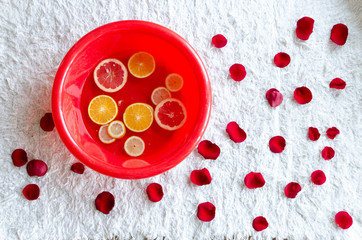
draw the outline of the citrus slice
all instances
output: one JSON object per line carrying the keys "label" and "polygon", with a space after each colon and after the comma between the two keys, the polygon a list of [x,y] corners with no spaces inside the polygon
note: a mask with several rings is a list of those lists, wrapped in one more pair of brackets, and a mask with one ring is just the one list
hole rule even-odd
{"label": "citrus slice", "polygon": [[143,103],[136,103],[129,105],[126,109],[123,115],[123,121],[127,128],[135,132],[142,132],[148,129],[151,125],[153,121],[153,109],[150,105]]}
{"label": "citrus slice", "polygon": [[131,136],[125,141],[124,145],[124,149],[129,156],[135,157],[139,156],[144,152],[145,148],[145,144],[143,140],[139,137],[137,136]]}
{"label": "citrus slice", "polygon": [[107,129],[108,125],[104,125],[100,127],[98,134],[99,138],[102,143],[109,144],[114,142],[116,140],[110,136],[107,131]]}
{"label": "citrus slice", "polygon": [[151,99],[154,104],[156,105],[162,101],[163,100],[171,97],[171,94],[167,88],[163,87],[159,87],[154,89],[151,95]]}
{"label": "citrus slice", "polygon": [[166,77],[165,84],[168,90],[172,92],[175,92],[180,90],[183,86],[183,79],[180,75],[175,73],[171,73]]}
{"label": "citrus slice", "polygon": [[173,98],[169,98],[162,101],[156,106],[154,116],[155,114],[155,119],[157,123],[161,128],[172,131],[178,129],[183,126],[185,122],[187,117],[187,113],[185,108],[181,101],[178,100]]}
{"label": "citrus slice", "polygon": [[106,92],[115,92],[120,90],[126,83],[128,75],[127,69],[126,68],[122,62],[116,59],[105,59],[98,64],[94,71],[94,80],[97,86],[102,90]]}
{"label": "citrus slice", "polygon": [[118,109],[117,104],[114,99],[109,96],[105,95],[99,95],[92,99],[88,107],[88,114],[90,118],[94,123],[102,125],[106,124],[110,122],[116,117],[118,113]]}
{"label": "citrus slice", "polygon": [[116,120],[115,120],[108,125],[107,130],[108,134],[113,138],[119,139],[123,137],[125,135],[126,131],[126,129],[122,121]]}
{"label": "citrus slice", "polygon": [[155,69],[155,61],[152,55],[146,52],[138,52],[131,56],[131,57],[128,62],[128,68],[130,73],[134,76],[138,78],[143,78],[147,77],[153,73]]}

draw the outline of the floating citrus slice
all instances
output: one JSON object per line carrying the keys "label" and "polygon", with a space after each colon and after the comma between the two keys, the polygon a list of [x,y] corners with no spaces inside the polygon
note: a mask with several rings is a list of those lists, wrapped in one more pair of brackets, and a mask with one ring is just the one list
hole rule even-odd
{"label": "floating citrus slice", "polygon": [[155,89],[154,89],[151,95],[151,99],[154,104],[156,105],[162,101],[163,100],[171,97],[171,93],[164,87],[159,87]]}
{"label": "floating citrus slice", "polygon": [[114,100],[114,99],[109,96],[105,95],[99,95],[92,99],[88,107],[88,114],[91,120],[96,123],[102,125],[106,124],[110,122],[116,117],[118,113],[118,109],[117,104]]}
{"label": "floating citrus slice", "polygon": [[187,117],[187,113],[185,108],[181,101],[178,100],[173,98],[169,98],[162,101],[156,106],[154,115],[157,123],[161,128],[172,131],[178,129],[183,126],[185,122]]}
{"label": "floating citrus slice", "polygon": [[175,92],[180,90],[183,86],[183,79],[180,75],[175,73],[171,73],[166,77],[165,84],[168,90],[172,92]]}
{"label": "floating citrus slice", "polygon": [[116,120],[115,120],[108,125],[107,130],[108,134],[113,138],[119,139],[123,137],[125,135],[126,131],[126,129],[122,121]]}
{"label": "floating citrus slice", "polygon": [[102,143],[109,144],[114,142],[116,140],[110,136],[107,131],[107,129],[108,125],[104,125],[100,127],[98,134],[99,138]]}
{"label": "floating citrus slice", "polygon": [[97,86],[102,90],[106,92],[115,92],[120,90],[126,83],[128,74],[127,71],[126,67],[124,66],[122,62],[116,59],[106,59],[104,60],[98,64],[94,71],[94,80]]}
{"label": "floating citrus slice", "polygon": [[123,121],[127,128],[135,132],[142,132],[148,129],[151,125],[153,121],[153,109],[150,105],[143,103],[136,103],[129,105],[126,109],[123,115]]}
{"label": "floating citrus slice", "polygon": [[146,52],[138,52],[131,56],[131,57],[128,62],[128,68],[129,70],[132,75],[138,78],[143,78],[147,77],[153,73],[155,69],[155,61],[152,55]]}
{"label": "floating citrus slice", "polygon": [[124,149],[129,156],[135,157],[139,156],[144,152],[145,148],[145,144],[143,140],[139,137],[137,136],[131,136],[125,141],[124,145]]}

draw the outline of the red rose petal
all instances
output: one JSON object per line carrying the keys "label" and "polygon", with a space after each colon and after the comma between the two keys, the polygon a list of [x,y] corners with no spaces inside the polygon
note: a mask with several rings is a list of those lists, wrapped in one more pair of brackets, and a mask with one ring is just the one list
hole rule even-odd
{"label": "red rose petal", "polygon": [[321,185],[325,183],[326,179],[326,177],[323,171],[319,170],[314,171],[311,175],[311,180],[314,184],[319,185]]}
{"label": "red rose petal", "polygon": [[115,200],[114,195],[109,192],[105,191],[101,193],[96,197],[95,202],[96,209],[105,214],[109,214],[109,213],[113,208],[115,204]]}
{"label": "red rose petal", "polygon": [[23,194],[26,199],[29,200],[35,200],[39,197],[40,193],[40,188],[35,184],[28,184],[30,185],[25,186],[23,190]]}
{"label": "red rose petal", "polygon": [[246,138],[247,136],[244,130],[240,128],[238,124],[237,123],[233,121],[233,122],[228,123],[226,130],[231,140],[235,142],[235,143],[239,143],[243,142]]}
{"label": "red rose petal", "polygon": [[335,43],[338,45],[342,45],[341,46],[345,44],[347,40],[348,32],[348,27],[345,25],[341,23],[334,25],[331,31],[330,39]]}
{"label": "red rose petal", "polygon": [[316,141],[320,138],[320,134],[318,129],[313,127],[310,127],[308,131],[308,135],[310,140],[315,141]]}
{"label": "red rose petal", "polygon": [[210,184],[212,180],[212,178],[209,172],[206,168],[204,168],[200,170],[193,170],[191,173],[190,178],[191,182],[195,184],[196,185],[201,186]]}
{"label": "red rose petal", "polygon": [[159,202],[163,197],[164,193],[161,185],[157,183],[152,183],[147,187],[146,192],[150,201],[155,202]]}
{"label": "red rose petal", "polygon": [[198,205],[198,210],[197,215],[200,220],[206,222],[212,221],[214,219],[215,215],[216,208],[212,203],[208,202],[205,202]]}
{"label": "red rose petal", "polygon": [[333,158],[335,154],[335,152],[333,148],[327,146],[322,150],[321,154],[322,156],[325,160],[329,160]]}
{"label": "red rose petal", "polygon": [[266,98],[271,107],[275,107],[279,106],[282,102],[283,100],[283,96],[277,89],[273,88],[272,88],[268,90],[266,94]]}
{"label": "red rose petal", "polygon": [[26,164],[28,160],[27,154],[25,150],[21,149],[18,149],[14,150],[11,156],[13,161],[13,163],[16,167],[20,167]]}
{"label": "red rose petal", "polygon": [[241,81],[245,78],[246,74],[246,72],[245,67],[241,64],[235,63],[237,64],[233,64],[229,69],[229,72],[232,79],[236,81]]}
{"label": "red rose petal", "polygon": [[29,162],[26,167],[27,171],[29,176],[39,176],[37,177],[43,176],[45,175],[48,169],[47,164],[41,160],[34,159],[34,160],[29,161]]}
{"label": "red rose petal", "polygon": [[296,88],[294,92],[294,99],[300,104],[304,104],[309,103],[312,99],[312,93],[308,88],[303,86],[303,87]]}
{"label": "red rose petal", "polygon": [[262,216],[259,216],[255,218],[252,223],[253,228],[257,231],[261,231],[264,230],[268,227],[268,223],[266,219]]}
{"label": "red rose petal", "polygon": [[211,159],[216,160],[220,154],[220,148],[215,144],[208,140],[204,140],[200,142],[198,146],[198,152],[206,159]]}
{"label": "red rose petal", "polygon": [[291,60],[290,56],[286,53],[282,52],[279,53],[274,56],[274,62],[276,66],[280,68],[284,68],[284,67],[288,66]]}
{"label": "red rose petal", "polygon": [[304,17],[300,19],[297,22],[296,34],[299,39],[304,40],[308,40],[310,36],[313,31],[314,23],[314,19],[313,19],[309,17]]}
{"label": "red rose petal", "polygon": [[293,182],[287,184],[284,190],[285,196],[289,198],[295,198],[300,191],[301,191],[301,187],[299,183]]}
{"label": "red rose petal", "polygon": [[71,167],[71,171],[72,171],[79,174],[83,174],[85,170],[85,168],[83,164],[78,162],[76,163],[74,163]]}
{"label": "red rose petal", "polygon": [[329,128],[326,132],[327,137],[331,139],[333,139],[341,132],[335,127],[331,127],[333,128]]}
{"label": "red rose petal", "polygon": [[335,221],[338,226],[343,229],[347,229],[353,224],[353,220],[351,216],[346,212],[344,211],[339,211],[335,216]]}
{"label": "red rose petal", "polygon": [[52,115],[52,113],[47,113],[41,118],[40,123],[40,128],[41,126],[42,130],[47,131],[52,131],[54,128],[55,127]]}
{"label": "red rose petal", "polygon": [[247,188],[252,189],[260,188],[264,186],[265,185],[265,181],[261,173],[259,173],[251,172],[247,174],[244,179],[244,184],[245,184]]}
{"label": "red rose petal", "polygon": [[212,43],[216,48],[220,48],[224,47],[227,43],[227,40],[222,34],[219,34],[215,35],[212,39]]}
{"label": "red rose petal", "polygon": [[339,78],[336,78],[332,80],[329,85],[331,89],[332,88],[339,89],[344,89],[346,86],[346,82],[343,80]]}
{"label": "red rose petal", "polygon": [[279,153],[283,152],[284,149],[286,145],[286,143],[285,139],[281,136],[274,136],[276,137],[272,137],[269,142],[269,146],[270,150],[274,153]]}

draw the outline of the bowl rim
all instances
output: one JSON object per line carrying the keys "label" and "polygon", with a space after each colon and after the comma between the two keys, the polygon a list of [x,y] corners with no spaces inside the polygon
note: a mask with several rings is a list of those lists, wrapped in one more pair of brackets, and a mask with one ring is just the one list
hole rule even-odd
{"label": "bowl rim", "polygon": [[[125,179],[137,179],[146,178],[160,174],[174,167],[184,160],[196,147],[200,141],[207,127],[211,113],[212,99],[211,87],[208,75],[205,67],[200,57],[191,45],[184,39],[172,30],[155,23],[139,20],[125,20],[123,21],[112,22],[99,27],[91,31],[78,40],[67,53],[60,64],[54,80],[52,92],[52,112],[55,125],[61,139],[70,152],[80,161],[92,169],[100,173],[113,177]],[[202,77],[202,88],[205,98],[202,98],[200,103],[202,107],[200,114],[201,118],[194,129],[196,130],[194,141],[190,143],[187,148],[183,148],[179,155],[161,163],[140,168],[116,168],[112,165],[103,164],[101,166],[95,162],[90,160],[86,152],[79,147],[71,136],[66,127],[64,118],[62,114],[62,110],[60,100],[65,77],[77,55],[94,39],[100,37],[104,34],[121,29],[127,28],[128,29],[137,28],[149,30],[163,34],[186,50],[185,53],[196,62],[194,68]]]}

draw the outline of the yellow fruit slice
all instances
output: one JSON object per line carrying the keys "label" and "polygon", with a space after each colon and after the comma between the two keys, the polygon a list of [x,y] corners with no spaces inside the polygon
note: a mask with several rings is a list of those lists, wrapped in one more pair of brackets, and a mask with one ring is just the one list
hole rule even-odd
{"label": "yellow fruit slice", "polygon": [[125,141],[124,145],[124,149],[129,156],[136,157],[140,156],[144,151],[145,149],[145,144],[143,140],[140,137],[136,136],[131,136]]}
{"label": "yellow fruit slice", "polygon": [[153,109],[150,105],[143,103],[136,103],[129,105],[126,109],[123,115],[123,121],[127,128],[135,132],[142,132],[148,129],[151,125],[153,121]]}
{"label": "yellow fruit slice", "polygon": [[98,134],[99,138],[102,143],[108,144],[113,143],[116,139],[113,138],[108,134],[107,129],[108,125],[104,125],[100,127]]}
{"label": "yellow fruit slice", "polygon": [[126,131],[126,129],[122,121],[116,120],[115,120],[108,125],[107,130],[108,134],[113,138],[119,139],[123,137],[125,135]]}
{"label": "yellow fruit slice", "polygon": [[180,75],[175,73],[170,73],[166,78],[165,83],[166,87],[169,91],[174,92],[179,91],[183,86],[183,79]]}
{"label": "yellow fruit slice", "polygon": [[134,76],[138,78],[143,78],[147,77],[153,73],[155,69],[155,61],[152,55],[146,52],[138,52],[131,56],[131,57],[128,62],[128,68],[130,73]]}
{"label": "yellow fruit slice", "polygon": [[118,108],[117,104],[114,99],[109,96],[105,95],[100,95],[92,99],[88,107],[88,114],[90,118],[93,122],[97,124],[102,125],[106,124],[112,121],[117,116],[118,112]]}
{"label": "yellow fruit slice", "polygon": [[154,89],[151,95],[151,101],[156,105],[162,101],[163,100],[171,97],[171,94],[167,88],[163,87],[159,87]]}

